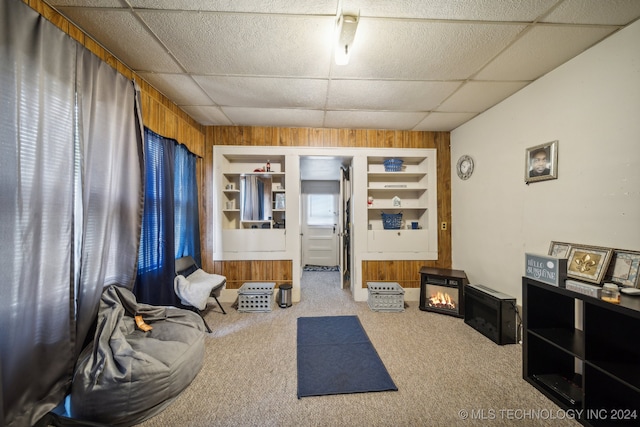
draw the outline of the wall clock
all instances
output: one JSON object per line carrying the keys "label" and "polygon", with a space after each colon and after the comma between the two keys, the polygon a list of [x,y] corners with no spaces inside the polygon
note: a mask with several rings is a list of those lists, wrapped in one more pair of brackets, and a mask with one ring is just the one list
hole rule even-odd
{"label": "wall clock", "polygon": [[470,178],[473,172],[474,168],[474,163],[471,157],[467,155],[462,155],[459,159],[457,163],[457,173],[460,179],[465,180]]}

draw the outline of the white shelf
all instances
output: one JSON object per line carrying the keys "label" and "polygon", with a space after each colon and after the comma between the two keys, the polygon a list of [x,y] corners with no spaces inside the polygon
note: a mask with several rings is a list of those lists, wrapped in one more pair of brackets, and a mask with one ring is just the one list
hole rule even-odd
{"label": "white shelf", "polygon": [[222,174],[226,177],[240,177],[249,176],[272,177],[270,178],[277,177],[284,177],[286,173],[282,172],[268,172],[225,172]]}
{"label": "white shelf", "polygon": [[427,174],[424,172],[404,172],[368,172],[368,176],[371,178],[387,178],[389,179],[400,178],[408,180],[417,178],[421,178]]}
{"label": "white shelf", "polygon": [[[367,157],[367,196],[373,198],[373,205],[367,206],[368,236],[368,252],[424,252],[429,250],[428,218],[430,207],[428,172],[429,160],[426,156],[422,157],[407,157],[399,156],[403,161],[403,167],[401,171],[393,172],[384,171],[384,158],[377,156]],[[382,212],[390,214],[402,212],[402,228],[392,230],[384,229],[381,214]],[[418,222],[420,229],[406,228],[413,222]],[[394,200],[396,196],[401,200],[400,206],[394,206]]]}
{"label": "white shelf", "polygon": [[428,206],[421,206],[423,205],[415,206],[407,206],[395,207],[391,205],[387,206],[376,206],[368,207],[368,210],[390,211],[392,210],[396,211],[409,210],[424,210],[428,209]]}
{"label": "white shelf", "polygon": [[372,191],[390,191],[388,192],[397,191],[397,192],[401,191],[405,192],[406,191],[426,191],[429,189],[426,187],[415,187],[407,186],[405,187],[368,187],[367,190]]}

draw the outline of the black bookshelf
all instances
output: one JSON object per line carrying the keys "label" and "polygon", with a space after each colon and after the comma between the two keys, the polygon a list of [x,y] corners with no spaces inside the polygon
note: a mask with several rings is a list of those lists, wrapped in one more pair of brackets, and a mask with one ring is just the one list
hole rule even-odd
{"label": "black bookshelf", "polygon": [[[640,298],[623,295],[620,304],[613,304],[560,287],[553,286],[524,277],[522,281],[523,309],[523,378],[562,408],[575,410],[581,415],[580,422],[587,426],[634,426],[640,424],[640,348],[637,344],[640,340]],[[576,322],[576,314],[578,310],[582,312]]]}

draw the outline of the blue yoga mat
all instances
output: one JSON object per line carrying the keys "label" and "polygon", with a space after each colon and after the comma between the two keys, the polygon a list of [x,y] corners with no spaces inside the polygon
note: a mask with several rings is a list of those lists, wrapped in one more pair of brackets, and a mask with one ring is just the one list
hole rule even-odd
{"label": "blue yoga mat", "polygon": [[369,339],[357,316],[327,316],[323,317],[298,317],[297,336],[298,398],[309,396],[398,390],[383,363]]}

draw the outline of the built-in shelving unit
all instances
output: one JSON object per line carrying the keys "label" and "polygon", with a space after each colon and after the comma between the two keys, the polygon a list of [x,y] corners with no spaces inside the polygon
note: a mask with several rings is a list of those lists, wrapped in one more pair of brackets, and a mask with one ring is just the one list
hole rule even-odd
{"label": "built-in shelving unit", "polygon": [[[437,148],[408,148],[404,149],[349,147],[336,149],[335,147],[249,146],[214,145],[212,149],[213,167],[211,174],[211,193],[206,199],[212,202],[204,208],[211,212],[208,233],[211,238],[212,256],[215,262],[283,260],[291,262],[291,274],[295,295],[302,268],[302,250],[305,239],[303,218],[305,206],[303,159],[341,157],[341,196],[348,196],[341,212],[350,219],[347,232],[343,233],[341,251],[348,251],[350,264],[344,271],[348,273],[350,289],[356,301],[366,301],[368,297],[364,272],[370,273],[373,263],[385,266],[403,261],[423,261],[437,260],[439,255],[438,236]],[[270,182],[270,187],[263,198],[268,204],[269,214],[260,218],[245,217],[243,206],[244,201],[243,184],[250,177],[259,177]],[[403,212],[404,226],[400,229],[384,229],[381,213]],[[403,167],[400,171],[385,172],[384,160],[391,157],[403,159]],[[418,298],[419,289],[408,287],[404,298]],[[393,207],[393,199],[396,195],[401,201],[399,207]],[[402,282],[401,273],[388,278]],[[369,195],[375,200],[370,208],[367,202]],[[417,229],[410,228],[412,221],[417,223]],[[271,169],[265,170],[268,161]],[[232,263],[228,268],[237,268]]]}
{"label": "built-in shelving unit", "polygon": [[[403,156],[397,157],[404,161],[401,171],[385,172],[384,162],[387,157],[371,156],[367,159],[368,233],[368,250],[374,252],[409,252],[424,251],[427,244],[429,212],[432,201],[430,194],[431,189],[429,183],[429,158],[425,156]],[[384,229],[382,214],[395,214],[402,213],[402,222],[400,229]],[[414,222],[418,226],[411,226]]]}
{"label": "built-in shelving unit", "polygon": [[640,421],[640,348],[637,344],[640,337],[640,298],[623,295],[620,304],[613,304],[566,289],[523,278],[523,378],[564,409],[572,409],[581,415],[580,423],[587,426],[638,425]]}
{"label": "built-in shelving unit", "polygon": [[[247,155],[243,156],[236,155],[232,156],[225,156],[226,167],[223,172],[224,182],[223,189],[222,210],[225,215],[223,229],[240,229],[244,228],[259,229],[284,228],[286,216],[286,197],[284,163],[283,158],[265,159]],[[259,197],[262,207],[263,217],[250,217],[244,210],[245,197],[249,191],[258,192],[257,188],[249,189],[251,180],[260,182],[261,193]],[[265,168],[266,162],[270,162],[270,171],[260,171]]]}
{"label": "built-in shelving unit", "polygon": [[[240,153],[219,155],[222,180],[218,188],[222,195],[220,199],[221,221],[224,248],[226,252],[257,251],[280,251],[285,249],[286,208],[286,167],[285,156],[270,156]],[[248,203],[254,204],[255,209],[249,209]]]}

